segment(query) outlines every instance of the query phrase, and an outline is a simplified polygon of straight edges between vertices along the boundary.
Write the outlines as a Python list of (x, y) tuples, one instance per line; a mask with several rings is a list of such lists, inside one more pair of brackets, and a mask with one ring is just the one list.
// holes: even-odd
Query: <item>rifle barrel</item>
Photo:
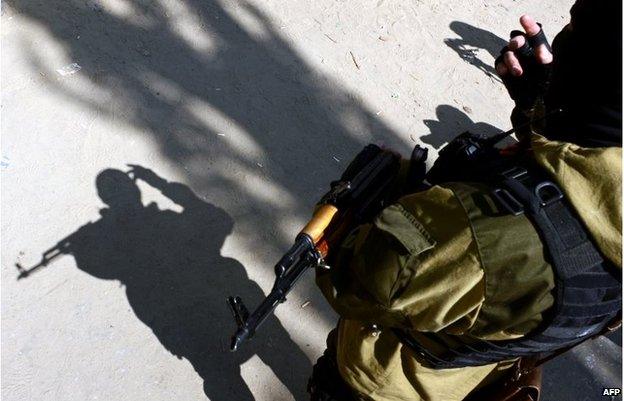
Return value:
[[(285, 272), (283, 276), (277, 278), (273, 288), (269, 294), (262, 302), (249, 316), (244, 319), (244, 323), (238, 327), (236, 333), (231, 337), (230, 351), (236, 351), (241, 343), (252, 337), (260, 326), (273, 312), (279, 304), (285, 301), (285, 297), (294, 285), (308, 268), (315, 266), (315, 261), (308, 257), (304, 257), (293, 266)], [(246, 310), (240, 299), (229, 297), (228, 302), (235, 315), (240, 312)]]

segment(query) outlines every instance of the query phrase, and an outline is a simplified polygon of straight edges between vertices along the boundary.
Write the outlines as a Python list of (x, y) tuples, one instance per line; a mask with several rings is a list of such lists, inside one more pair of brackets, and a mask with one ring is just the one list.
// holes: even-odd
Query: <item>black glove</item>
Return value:
[[(517, 30), (510, 31), (510, 39), (520, 36), (525, 37), (525, 44), (513, 52), (520, 63), (523, 70), (522, 76), (515, 76), (510, 73), (506, 74), (501, 78), (511, 97), (519, 108), (526, 110), (531, 108), (535, 102), (537, 98), (543, 96), (550, 82), (551, 68), (552, 63), (547, 64), (543, 64), (538, 61), (534, 49), (543, 43), (552, 54), (552, 51), (540, 23), (540, 31), (536, 34), (532, 36), (527, 36), (524, 32)], [(504, 63), (504, 54), (508, 51), (512, 50), (506, 45), (501, 51), (495, 62), (495, 67), (500, 63)]]

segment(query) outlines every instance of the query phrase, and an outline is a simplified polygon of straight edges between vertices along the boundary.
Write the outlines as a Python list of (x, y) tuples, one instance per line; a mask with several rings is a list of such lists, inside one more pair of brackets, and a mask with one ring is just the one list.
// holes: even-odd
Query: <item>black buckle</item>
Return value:
[(544, 181), (535, 186), (534, 193), (539, 201), (541, 206), (545, 207), (564, 198), (561, 191), (557, 185), (550, 181)]
[(524, 168), (516, 166), (508, 170), (504, 171), (501, 175), (506, 178), (519, 180), (528, 174), (527, 170)]
[(499, 204), (503, 206), (508, 212), (515, 216), (518, 216), (524, 213), (524, 208), (522, 204), (516, 199), (512, 196), (510, 192), (505, 189), (501, 188), (497, 188), (492, 191), (492, 195), (498, 200)]

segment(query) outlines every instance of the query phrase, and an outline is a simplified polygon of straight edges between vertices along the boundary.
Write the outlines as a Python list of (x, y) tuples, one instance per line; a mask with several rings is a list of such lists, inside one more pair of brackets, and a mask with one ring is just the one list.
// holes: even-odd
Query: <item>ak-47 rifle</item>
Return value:
[[(354, 227), (371, 220), (388, 204), (393, 200), (392, 186), (396, 182), (400, 165), (400, 155), (371, 144), (366, 146), (349, 165), (339, 180), (331, 183), (331, 189), (320, 200), (312, 218), (296, 237), (294, 244), (275, 266), (276, 278), (271, 292), (251, 315), (239, 296), (228, 297), (227, 301), (232, 311), (238, 328), (231, 340), (231, 351), (236, 351), (241, 343), (251, 338), (259, 327), (273, 312), (278, 305), (286, 300), (286, 296), (304, 273), (311, 268), (329, 268), (325, 261), (332, 248), (339, 244)], [(424, 177), (427, 150), (417, 145), (413, 152), (409, 176), (415, 175)]]

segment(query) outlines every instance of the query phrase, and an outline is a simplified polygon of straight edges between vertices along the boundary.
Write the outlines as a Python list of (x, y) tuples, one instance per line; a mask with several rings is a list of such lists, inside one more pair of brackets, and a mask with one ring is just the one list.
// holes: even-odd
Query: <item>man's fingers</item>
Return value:
[[(527, 15), (520, 16), (520, 23), (528, 36), (531, 37), (536, 35), (540, 32), (541, 28), (535, 20), (531, 16)], [(541, 44), (534, 49), (534, 52), (537, 59), (541, 64), (549, 64), (553, 59), (552, 53), (550, 52), (545, 44)]]
[(505, 63), (503, 62), (498, 62), (500, 63), (496, 64), (496, 68), (497, 74), (501, 77), (502, 77), (508, 74), (509, 71)]
[(541, 29), (541, 28), (537, 23), (531, 16), (527, 15), (522, 15), (520, 18), (520, 23), (528, 36), (533, 36), (537, 34), (538, 34)]
[(516, 36), (510, 40), (508, 45), (510, 50), (514, 51), (518, 49), (524, 45), (526, 41), (524, 37), (525, 36)]
[(509, 44), (501, 52), (502, 54), (495, 63), (495, 67), (498, 74), (501, 77), (510, 73), (517, 77), (522, 75), (524, 71), (518, 57), (532, 57), (534, 55), (540, 64), (549, 64), (553, 58), (547, 42), (539, 24), (531, 17), (527, 15), (523, 15), (520, 19), (520, 23), (526, 33), (524, 35), (521, 31), (515, 30), (511, 32)]
[(504, 53), (503, 58), (505, 64), (508, 70), (511, 71), (511, 75), (518, 76), (522, 75), (523, 71), (519, 61), (512, 51), (508, 51)]
[(551, 63), (553, 59), (553, 55), (552, 54), (547, 48), (545, 44), (540, 44), (535, 50), (534, 48), (535, 55), (538, 61), (542, 64), (547, 64)]

